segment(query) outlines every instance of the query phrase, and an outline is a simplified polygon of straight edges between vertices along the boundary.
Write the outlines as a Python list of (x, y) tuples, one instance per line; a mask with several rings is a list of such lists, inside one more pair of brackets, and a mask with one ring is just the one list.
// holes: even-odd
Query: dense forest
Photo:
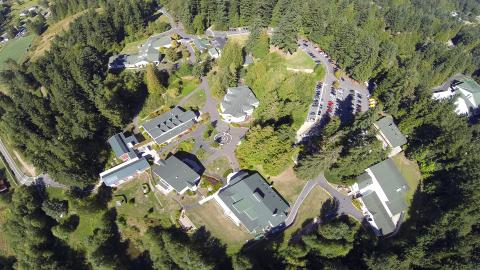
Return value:
[[(4, 198), (11, 206), (4, 229), (16, 241), (12, 244), (17, 258), (0, 258), (0, 266), (9, 269), (16, 259), (16, 269), (338, 269), (475, 269), (480, 263), (480, 209), (477, 201), (480, 197), (480, 129), (475, 119), (456, 116), (452, 103), (433, 101), (430, 96), (431, 89), (459, 71), (480, 78), (480, 28), (474, 21), (480, 10), (479, 0), (440, 1), (348, 0), (216, 0), (161, 0), (178, 18), (190, 32), (200, 33), (211, 25), (218, 29), (239, 26), (250, 26), (253, 33), (246, 49), (258, 57), (265, 57), (265, 26), (277, 27), (269, 42), (288, 52), (295, 51), (297, 36), (304, 36), (317, 43), (337, 62), (338, 66), (359, 81), (368, 81), (374, 97), (380, 100), (380, 106), (345, 124), (334, 118), (321, 135), (300, 153), (296, 173), (306, 180), (322, 170), (328, 170), (342, 181), (349, 179), (386, 156), (381, 150), (366, 158), (366, 152), (381, 148), (367, 131), (382, 110), (393, 115), (404, 133), (408, 135), (407, 156), (419, 164), (423, 179), (415, 194), (409, 215), (399, 234), (390, 239), (377, 239), (367, 230), (345, 217), (334, 218), (300, 239), (292, 239), (284, 246), (280, 235), (251, 247), (246, 245), (239, 254), (228, 256), (222, 246), (207, 234), (189, 236), (170, 228), (152, 227), (143, 241), (145, 252), (133, 260), (128, 256), (126, 242), (119, 233), (122, 222), (106, 204), (111, 198), (110, 190), (102, 188), (96, 195), (85, 195), (73, 189), (68, 193), (70, 205), (80, 211), (104, 211), (102, 222), (89, 239), (91, 245), (85, 253), (68, 246), (64, 240), (75, 225), (75, 219), (57, 222), (59, 211), (65, 211), (64, 203), (49, 199), (44, 191), (25, 187), (17, 189), (12, 198)], [(102, 7), (102, 12), (90, 10), (78, 18), (64, 35), (56, 39), (50, 51), (37, 61), (23, 65), (10, 63), (11, 68), (1, 74), (3, 84), (10, 86), (0, 97), (0, 128), (12, 144), (23, 152), (37, 167), (50, 173), (59, 181), (83, 185), (91, 183), (102, 166), (106, 136), (126, 123), (135, 112), (131, 101), (145, 98), (146, 85), (134, 75), (107, 74), (106, 63), (109, 54), (120, 50), (123, 41), (140, 29), (144, 29), (157, 4), (152, 1), (57, 1), (56, 19), (88, 7)], [(221, 63), (217, 84), (222, 88), (236, 83), (240, 61)], [(259, 117), (267, 118), (258, 125), (270, 125), (268, 108), (260, 108)], [(260, 72), (247, 71), (247, 80), (253, 83)], [(277, 97), (276, 104), (287, 110), (289, 101)], [(288, 153), (281, 143), (286, 137), (274, 138), (275, 146)], [(234, 60), (239, 51), (234, 45), (229, 45)], [(257, 141), (254, 127), (251, 138)], [(272, 138), (280, 132), (270, 132)], [(245, 147), (255, 148), (254, 143)]]

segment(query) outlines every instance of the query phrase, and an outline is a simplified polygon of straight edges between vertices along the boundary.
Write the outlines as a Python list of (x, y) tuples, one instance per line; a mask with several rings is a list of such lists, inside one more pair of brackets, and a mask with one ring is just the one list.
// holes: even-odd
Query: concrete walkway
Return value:
[(294, 204), (291, 208), (289, 214), (286, 219), (285, 222), (286, 227), (287, 227), (291, 226), (294, 222), (297, 214), (300, 207), (303, 203), (306, 198), (313, 189), (318, 183), (314, 180), (309, 180), (305, 185), (301, 192), (297, 198)]

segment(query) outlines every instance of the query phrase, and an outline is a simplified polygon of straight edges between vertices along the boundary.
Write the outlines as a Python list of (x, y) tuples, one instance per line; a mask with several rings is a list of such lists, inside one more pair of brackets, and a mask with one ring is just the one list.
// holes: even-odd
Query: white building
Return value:
[(398, 224), (401, 219), (402, 215), (407, 208), (405, 195), (408, 186), (404, 178), (391, 159), (388, 159), (365, 170), (365, 173), (359, 176), (356, 183), (351, 186), (352, 191), (361, 203), (361, 209), (366, 218), (378, 236), (390, 234), (395, 231)]
[(478, 109), (480, 102), (480, 86), (475, 80), (470, 77), (464, 76), (462, 75), (455, 78), (450, 84), (447, 89), (441, 89), (433, 93), (432, 98), (437, 100), (446, 99), (452, 99), (455, 105), (455, 112), (460, 115), (473, 115), (478, 114)]
[(225, 122), (232, 123), (238, 123), (246, 121), (249, 116), (251, 116), (255, 108), (259, 107), (259, 101), (252, 92), (249, 87), (245, 86), (240, 86), (236, 87), (232, 87), (228, 88), (223, 100), (220, 105), (220, 114)]

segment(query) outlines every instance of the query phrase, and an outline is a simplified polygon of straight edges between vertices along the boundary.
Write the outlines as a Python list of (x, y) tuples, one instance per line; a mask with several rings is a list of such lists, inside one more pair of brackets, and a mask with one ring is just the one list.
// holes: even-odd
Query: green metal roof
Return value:
[(380, 234), (385, 235), (390, 233), (395, 230), (395, 225), (389, 216), (382, 204), (378, 196), (375, 192), (371, 192), (370, 194), (360, 197), (364, 204), (372, 215), (372, 218), (377, 226), (380, 232)]
[(180, 192), (186, 188), (191, 188), (196, 185), (201, 176), (182, 161), (173, 155), (172, 155), (164, 161), (161, 161), (159, 165), (155, 163), (152, 167), (153, 173), (161, 178), (171, 186), (176, 190), (174, 191)]
[(405, 201), (405, 196), (408, 186), (404, 178), (392, 160), (390, 158), (369, 168), (379, 183), (388, 200), (387, 204), (389, 208), (394, 216), (407, 208)]
[(366, 172), (361, 175), (357, 177), (357, 182), (360, 190), (372, 184), (373, 182), (370, 176), (367, 172)]
[(388, 116), (382, 118), (378, 121), (375, 123), (377, 127), (382, 133), (383, 135), (391, 145), (393, 147), (401, 146), (407, 143), (406, 137), (404, 136), (393, 121), (393, 118)]
[(289, 206), (265, 181), (258, 173), (249, 174), (245, 172), (241, 172), (234, 176), (230, 181), (228, 185), (219, 192), (218, 196), (242, 223), (249, 232), (253, 234), (262, 234), (277, 226), (281, 226), (284, 222), (287, 216)]

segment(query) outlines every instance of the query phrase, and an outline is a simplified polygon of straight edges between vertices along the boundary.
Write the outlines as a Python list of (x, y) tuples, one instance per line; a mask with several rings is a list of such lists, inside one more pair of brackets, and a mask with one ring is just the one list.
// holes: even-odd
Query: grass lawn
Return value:
[(220, 207), (214, 201), (210, 201), (201, 206), (187, 211), (186, 212), (187, 216), (190, 218), (197, 228), (204, 226), (210, 233), (211, 231), (213, 237), (220, 239), (222, 243), (227, 244), (227, 253), (232, 254), (240, 250), (247, 240), (251, 239), (253, 237), (243, 228), (238, 226), (226, 216), (224, 214)]
[[(114, 207), (116, 201), (121, 200), (123, 195), (127, 198), (127, 203), (123, 203), (122, 205), (116, 207), (119, 216), (124, 216), (129, 226), (135, 226), (140, 231), (131, 230), (124, 230), (125, 233), (130, 234), (139, 233), (143, 235), (149, 226), (157, 226), (155, 225), (170, 226), (172, 223), (172, 219), (175, 220), (176, 212), (180, 209), (177, 203), (168, 201), (167, 198), (162, 195), (157, 196), (160, 201), (160, 204), (154, 194), (155, 190), (150, 190), (148, 194), (143, 194), (143, 188), (141, 184), (148, 183), (148, 173), (144, 173), (137, 178), (130, 181), (124, 184), (117, 189), (113, 195), (113, 199), (111, 203), (111, 207)], [(130, 235), (135, 239), (134, 235)]]
[(287, 68), (300, 69), (314, 69), (316, 65), (316, 64), (307, 53), (306, 54), (303, 50), (297, 49), (297, 51), (291, 55), (284, 56), (286, 60), (285, 64)]
[(279, 175), (269, 179), (270, 182), (273, 182), (273, 186), (283, 197), (290, 205), (293, 205), (296, 199), (300, 193), (307, 181), (300, 180), (302, 179), (297, 178), (294, 172), (293, 167), (290, 167)]
[(320, 215), (320, 211), (323, 203), (330, 198), (330, 195), (324, 191), (321, 187), (315, 186), (313, 190), (309, 194), (299, 209), (294, 223), (292, 226), (285, 230), (285, 241), (289, 240), (292, 234), (302, 228), (303, 223), (307, 222), (314, 219)]
[(138, 53), (138, 46), (144, 43), (145, 43), (148, 38), (144, 38), (144, 39), (139, 40), (127, 43), (121, 52), (123, 54), (131, 54)]
[(11, 40), (7, 42), (5, 46), (1, 49), (0, 54), (0, 70), (3, 70), (7, 68), (6, 64), (4, 62), (10, 58), (14, 60), (18, 63), (22, 63), (25, 58), (27, 52), (31, 45), (35, 35), (30, 35), (28, 36), (22, 37)]
[(197, 78), (187, 77), (182, 77), (183, 85), (183, 89), (182, 89), (180, 97), (182, 98), (186, 96), (196, 89), (197, 89), (200, 83), (198, 79)]
[(190, 152), (188, 153), (192, 152), (193, 149), (195, 144), (193, 140), (186, 140), (188, 141), (183, 141), (179, 143), (177, 147), (177, 151)]
[(190, 97), (189, 97), (183, 105), (184, 108), (202, 108), (205, 104), (206, 100), (206, 96), (204, 91), (202, 90), (200, 90), (196, 92)]
[(12, 15), (15, 17), (19, 16), (20, 12), (36, 5), (38, 5), (38, 0), (28, 0), (26, 1), (11, 1), (13, 2), (12, 7)]
[(420, 182), (421, 178), (421, 174), (419, 170), (418, 166), (415, 161), (411, 161), (406, 158), (403, 152), (391, 158), (404, 177), (409, 187), (406, 195), (406, 199), (407, 205), (410, 205), (411, 201), (416, 190)]
[(220, 157), (207, 164), (206, 169), (207, 173), (210, 173), (215, 174), (219, 176), (223, 176), (223, 175), (227, 170), (232, 169), (230, 165), (230, 163), (227, 157)]
[(245, 46), (249, 37), (249, 36), (248, 32), (247, 34), (243, 34), (231, 36), (228, 37), (228, 40), (232, 40), (236, 42), (240, 45)]

